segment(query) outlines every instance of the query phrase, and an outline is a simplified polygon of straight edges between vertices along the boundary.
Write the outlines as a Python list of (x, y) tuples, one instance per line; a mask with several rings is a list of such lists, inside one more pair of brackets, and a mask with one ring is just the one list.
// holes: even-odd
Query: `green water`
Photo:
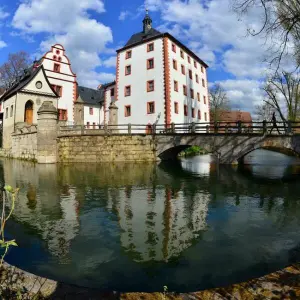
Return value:
[(7, 261), (31, 272), (54, 279), (83, 286), (95, 287), (105, 290), (134, 291), (162, 291), (165, 284), (172, 291), (192, 291), (239, 282), (277, 270), (300, 259), (300, 207), (299, 162), (296, 158), (261, 150), (249, 155), (243, 168), (216, 165), (208, 155), (184, 159), (177, 163), (151, 164), (86, 164), (64, 165), (36, 165), (20, 161), (4, 160), (0, 161), (0, 173), (3, 183), (20, 187), (20, 193), (12, 219), (7, 226), (7, 233), (18, 241), (19, 247), (12, 249), (7, 257)]

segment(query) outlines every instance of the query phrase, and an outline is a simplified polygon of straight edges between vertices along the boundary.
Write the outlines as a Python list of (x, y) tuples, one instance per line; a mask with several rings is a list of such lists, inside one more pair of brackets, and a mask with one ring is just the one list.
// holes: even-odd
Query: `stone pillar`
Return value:
[[(109, 120), (108, 125), (118, 125), (118, 108), (115, 103), (116, 102), (111, 102), (110, 106), (109, 107)], [(117, 133), (119, 132), (117, 127), (112, 127), (111, 129), (110, 127), (112, 133)]]
[(84, 125), (84, 103), (80, 101), (78, 101), (74, 103), (74, 121), (75, 125)]
[(37, 127), (37, 162), (45, 164), (48, 163), (57, 163), (57, 109), (53, 105), (52, 101), (44, 101), (42, 105), (37, 112), (38, 116)]

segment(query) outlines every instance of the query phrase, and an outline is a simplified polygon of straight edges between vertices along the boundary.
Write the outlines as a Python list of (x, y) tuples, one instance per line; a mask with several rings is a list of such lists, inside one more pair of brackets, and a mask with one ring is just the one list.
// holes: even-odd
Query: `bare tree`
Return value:
[(266, 85), (264, 86), (264, 90), (266, 94), (265, 104), (272, 108), (279, 115), (283, 122), (290, 121), (297, 121), (299, 116), (300, 104), (300, 78), (299, 74), (293, 74), (283, 71), (268, 79)]
[(262, 10), (264, 17), (261, 28), (257, 31), (250, 28), (248, 30), (249, 34), (254, 35), (258, 35), (265, 34), (266, 37), (272, 39), (274, 36), (276, 40), (273, 40), (272, 46), (269, 50), (271, 57), (270, 62), (272, 66), (275, 63), (277, 71), (278, 69), (283, 57), (287, 52), (288, 45), (292, 47), (298, 66), (300, 65), (300, 52), (299, 48), (300, 38), (300, 0), (233, 0), (233, 9), (241, 15), (246, 14), (250, 8), (257, 7)]
[(209, 89), (209, 93), (210, 113), (211, 119), (215, 121), (220, 121), (221, 116), (223, 111), (227, 111), (230, 109), (229, 102), (226, 92), (222, 87), (220, 84), (215, 84)]
[(258, 105), (255, 106), (255, 114), (257, 118), (257, 121), (270, 120), (271, 120), (272, 115), (274, 111), (273, 107), (268, 104), (269, 103), (263, 102), (262, 104)]
[(24, 69), (27, 68), (30, 63), (29, 56), (28, 52), (21, 51), (20, 52), (14, 53), (9, 54), (7, 62), (6, 62), (0, 66), (0, 86), (5, 87), (7, 88), (15, 79), (16, 81), (16, 77), (21, 75)]

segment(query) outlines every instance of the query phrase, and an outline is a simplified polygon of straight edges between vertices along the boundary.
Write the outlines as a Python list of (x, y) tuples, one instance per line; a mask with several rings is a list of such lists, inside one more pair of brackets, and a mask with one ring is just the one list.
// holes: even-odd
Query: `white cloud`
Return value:
[(230, 104), (233, 109), (239, 109), (249, 111), (253, 113), (256, 105), (262, 104), (264, 96), (264, 92), (261, 88), (262, 83), (261, 81), (244, 79), (236, 80), (231, 79), (229, 80), (218, 81), (225, 90), (230, 101)]
[(122, 11), (119, 16), (119, 20), (122, 21), (127, 20), (125, 19), (131, 15), (131, 14), (127, 9), (126, 11)]
[(8, 12), (5, 12), (3, 7), (0, 7), (0, 20), (2, 20), (6, 18), (10, 15)]
[(6, 47), (7, 47), (7, 45), (4, 41), (0, 40), (0, 49)]
[(94, 71), (86, 73), (79, 72), (78, 75), (79, 76), (81, 77), (81, 85), (93, 88), (95, 88), (101, 83), (106, 83), (111, 82), (115, 80), (115, 74), (110, 73), (106, 73), (102, 72), (103, 73), (98, 73)]
[(114, 67), (116, 67), (116, 56), (113, 56), (107, 59), (108, 60), (103, 61), (103, 65), (107, 68)]
[[(40, 45), (40, 50), (44, 52), (49, 50), (52, 44), (59, 43), (64, 46), (71, 61), (74, 72), (77, 73), (80, 85), (83, 81), (90, 86), (87, 80), (106, 78), (106, 74), (102, 76), (95, 71), (96, 68), (102, 65), (99, 55), (106, 50), (108, 44), (113, 41), (112, 33), (111, 29), (89, 15), (90, 10), (99, 14), (105, 12), (103, 1), (97, 0), (84, 0), (80, 1), (66, 0), (30, 0), (20, 4), (13, 18), (12, 24), (14, 28), (19, 30), (21, 34), (34, 35), (40, 33), (45, 33), (49, 34), (46, 40), (42, 41)], [(52, 12), (55, 7), (55, 13)]]
[[(1, 21), (7, 18), (10, 14), (6, 12), (5, 12), (3, 7), (0, 7), (0, 21)], [(2, 39), (1, 41), (1, 35), (0, 37), (0, 49), (8, 46), (7, 45)], [(0, 29), (2, 25), (2, 24), (1, 22), (0, 25)]]

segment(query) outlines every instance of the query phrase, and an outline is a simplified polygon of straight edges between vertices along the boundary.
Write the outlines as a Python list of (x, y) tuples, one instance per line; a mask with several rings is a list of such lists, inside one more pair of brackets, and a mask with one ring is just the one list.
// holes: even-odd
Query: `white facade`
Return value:
[(88, 128), (93, 129), (99, 128), (95, 126), (101, 125), (101, 122), (104, 120), (101, 120), (100, 105), (89, 104), (85, 104), (84, 107), (84, 123)]
[[(117, 75), (117, 80), (118, 98), (116, 103), (119, 109), (119, 124), (154, 124), (160, 114), (158, 124), (181, 123), (202, 123), (210, 121), (209, 114), (207, 71), (207, 66), (197, 57), (193, 53), (167, 34), (162, 34), (155, 38), (135, 45), (131, 48), (126, 47), (118, 52)], [(148, 92), (147, 82), (154, 80), (154, 91)], [(147, 63), (148, 59), (153, 59), (154, 68), (149, 69)], [(149, 111), (149, 103), (154, 101), (154, 111)], [(130, 95), (126, 96), (126, 87), (130, 87)], [(153, 44), (153, 51), (149, 51), (149, 44)], [(128, 58), (127, 52), (131, 52), (131, 57)], [(128, 74), (128, 66), (130, 66), (130, 74)], [(177, 85), (177, 92), (175, 89), (175, 81)], [(184, 85), (186, 89), (186, 96), (184, 93)], [(169, 59), (165, 63), (165, 58)], [(191, 71), (191, 80), (189, 71)], [(130, 112), (127, 110), (130, 106)]]
[[(119, 75), (117, 83), (118, 93), (118, 100), (115, 104), (119, 107), (118, 116), (119, 124), (154, 124), (159, 113), (162, 114), (158, 123), (164, 123), (164, 71), (163, 48), (163, 39), (161, 38), (148, 43), (154, 43), (154, 50), (149, 52), (147, 50), (147, 43), (142, 44), (130, 49), (125, 50), (119, 53)], [(154, 102), (155, 108), (155, 112), (150, 114), (147, 110), (147, 102)], [(147, 81), (151, 80), (154, 80), (154, 91), (147, 92)], [(147, 69), (147, 60), (152, 58), (154, 59), (154, 69)], [(131, 86), (131, 96), (125, 96), (125, 86)], [(131, 106), (131, 116), (126, 117), (125, 108), (127, 106)], [(129, 65), (131, 66), (131, 75), (125, 75), (125, 67)], [(131, 50), (132, 52), (131, 58), (126, 59), (126, 52)]]
[[(171, 99), (171, 122), (177, 123), (189, 123), (194, 122), (196, 123), (209, 122), (209, 115), (208, 94), (207, 83), (206, 68), (202, 65), (199, 62), (172, 40), (168, 39), (169, 64), (170, 68)], [(178, 82), (178, 91), (174, 91), (174, 81)], [(178, 113), (175, 112), (175, 102), (178, 103)], [(184, 105), (187, 105), (187, 117), (184, 113)], [(177, 70), (174, 69), (173, 60), (177, 66)], [(189, 76), (189, 71), (192, 71), (192, 80)], [(187, 95), (184, 95), (184, 86), (186, 87)], [(191, 96), (191, 88), (194, 93), (193, 99)], [(194, 117), (193, 119), (192, 112), (193, 107), (194, 109)], [(198, 111), (200, 111), (200, 118), (198, 118)], [(183, 66), (185, 74), (181, 71)], [(196, 80), (196, 74), (198, 77), (198, 83)], [(203, 85), (202, 78), (204, 81), (204, 87)]]
[[(65, 53), (65, 50), (63, 46), (58, 44), (52, 46), (50, 51), (46, 53), (43, 57), (42, 63), (45, 69), (45, 71), (50, 83), (56, 87), (61, 87), (60, 97), (58, 103), (59, 115), (59, 119), (73, 122), (73, 104), (76, 99), (76, 75), (72, 71), (70, 62), (68, 58)], [(58, 69), (55, 69), (55, 65), (59, 65)], [(59, 112), (64, 109), (63, 113)]]

